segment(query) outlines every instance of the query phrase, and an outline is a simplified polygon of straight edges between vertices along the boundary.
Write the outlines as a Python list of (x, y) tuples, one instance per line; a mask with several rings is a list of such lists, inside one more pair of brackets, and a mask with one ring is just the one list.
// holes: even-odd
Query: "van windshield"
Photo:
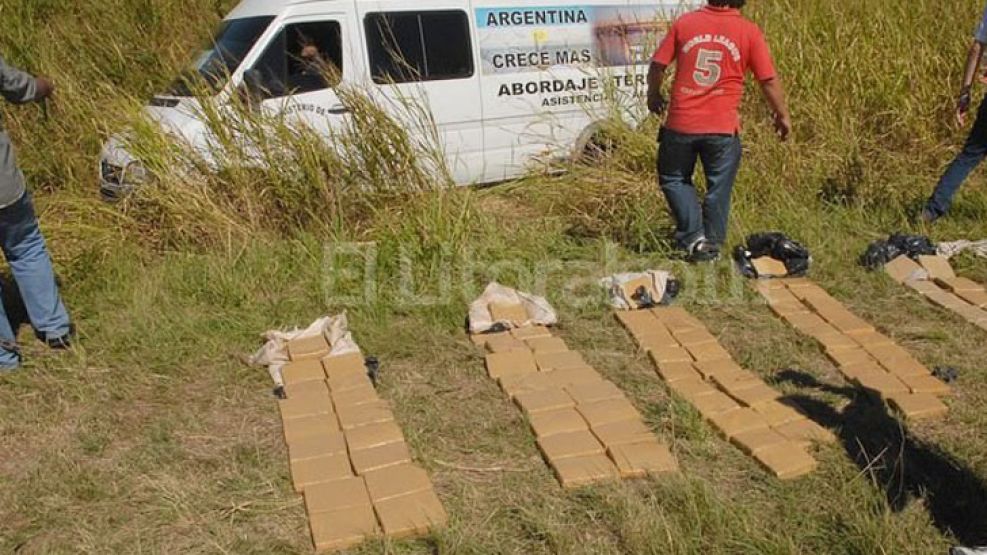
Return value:
[(193, 96), (194, 91), (206, 90), (215, 93), (220, 91), (226, 84), (229, 77), (239, 66), (258, 40), (274, 19), (272, 16), (260, 16), (223, 21), (215, 34), (210, 46), (200, 53), (190, 69), (185, 72), (169, 87), (168, 94), (181, 97)]

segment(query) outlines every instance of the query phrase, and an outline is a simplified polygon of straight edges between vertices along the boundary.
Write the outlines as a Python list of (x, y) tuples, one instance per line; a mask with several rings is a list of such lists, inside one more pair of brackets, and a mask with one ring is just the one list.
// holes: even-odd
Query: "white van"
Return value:
[[(201, 54), (191, 72), (215, 93), (220, 103), (247, 88), (264, 95), (258, 100), (264, 112), (285, 114), (287, 120), (326, 131), (346, 120), (347, 110), (322, 72), (313, 73), (306, 61), (317, 48), (317, 59), (331, 63), (345, 81), (380, 99), (410, 98), (429, 108), (451, 173), (458, 184), (488, 183), (518, 177), (535, 157), (565, 157), (582, 152), (607, 112), (603, 96), (613, 94), (640, 110), (649, 55), (676, 16), (699, 5), (701, 0), (662, 0), (639, 4), (629, 0), (597, 0), (593, 5), (577, 5), (565, 0), (420, 0), (243, 0), (222, 22), (210, 48)], [(167, 94), (155, 97), (147, 108), (149, 118), (194, 147), (208, 144), (208, 129), (198, 116), (197, 102), (181, 81)], [(104, 147), (100, 163), (101, 191), (108, 198), (118, 197), (146, 178), (141, 162), (130, 155), (121, 139), (114, 137)]]

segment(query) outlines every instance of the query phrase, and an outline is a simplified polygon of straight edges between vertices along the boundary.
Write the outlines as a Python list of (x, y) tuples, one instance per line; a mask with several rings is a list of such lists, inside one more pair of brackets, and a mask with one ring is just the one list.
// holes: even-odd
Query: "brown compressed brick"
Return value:
[(337, 420), (335, 414), (317, 414), (309, 416), (282, 421), (286, 443), (290, 444), (311, 436), (315, 435), (338, 432), (340, 428)]
[(726, 437), (731, 438), (738, 434), (755, 430), (767, 428), (768, 423), (765, 417), (749, 408), (743, 408), (712, 416), (708, 420), (723, 433)]
[(855, 377), (853, 380), (858, 386), (883, 398), (895, 395), (910, 393), (909, 389), (900, 379), (893, 375), (885, 372), (879, 373), (865, 374)]
[(890, 373), (900, 378), (907, 377), (918, 377), (931, 375), (930, 370), (924, 365), (913, 357), (909, 356), (906, 358), (900, 358), (881, 361), (880, 365)]
[(850, 337), (832, 327), (832, 332), (822, 333), (812, 336), (823, 345), (826, 353), (861, 349), (859, 345)]
[(620, 475), (618, 470), (610, 458), (602, 453), (592, 455), (552, 460), (551, 464), (561, 485), (567, 489), (579, 488), (590, 484), (618, 479)]
[(815, 470), (818, 465), (817, 461), (807, 453), (805, 449), (796, 444), (789, 442), (761, 450), (754, 455), (755, 459), (780, 479), (785, 480), (795, 479), (808, 474)]
[(852, 339), (862, 346), (867, 351), (872, 353), (872, 349), (880, 349), (895, 345), (892, 340), (888, 336), (876, 331), (865, 331), (863, 332), (857, 332), (846, 334)]
[(349, 430), (367, 425), (385, 422), (393, 421), (393, 414), (389, 404), (384, 401), (378, 401), (362, 405), (350, 406), (342, 406), (337, 408), (337, 415), (339, 419), (340, 425), (343, 430)]
[(700, 345), (691, 345), (686, 347), (689, 352), (697, 362), (732, 360), (731, 354), (718, 343), (709, 343)]
[(419, 466), (412, 464), (404, 464), (366, 473), (364, 477), (370, 497), (375, 504), (390, 499), (432, 489), (432, 485), (427, 472)]
[(326, 376), (330, 379), (352, 375), (367, 376), (367, 369), (365, 359), (361, 352), (322, 357), (321, 362), (325, 370)]
[(588, 424), (582, 416), (573, 408), (548, 411), (528, 415), (528, 419), (530, 424), (537, 437), (545, 437), (558, 434), (588, 430)]
[(984, 291), (984, 286), (967, 278), (959, 277), (952, 277), (954, 278), (942, 279), (936, 279), (936, 282), (940, 284), (943, 287), (955, 293), (961, 292), (980, 291)]
[(824, 292), (806, 296), (802, 301), (814, 311), (828, 321), (832, 317), (845, 316), (850, 312), (838, 301), (827, 293)]
[(603, 453), (604, 448), (597, 438), (588, 430), (563, 433), (538, 438), (537, 442), (542, 452), (549, 461), (566, 458)]
[(497, 353), (515, 351), (529, 351), (530, 349), (525, 342), (512, 336), (508, 332), (489, 339), (484, 343), (485, 349), (491, 353)]
[(284, 391), (286, 398), (293, 399), (303, 397), (329, 395), (328, 386), (324, 378), (317, 380), (308, 380), (284, 385)]
[(375, 402), (381, 399), (372, 385), (367, 384), (365, 386), (333, 393), (331, 396), (335, 407), (361, 405)]
[(392, 421), (366, 425), (351, 429), (344, 433), (347, 443), (350, 452), (373, 448), (389, 444), (403, 442), (405, 437), (398, 425)]
[(918, 262), (928, 273), (932, 279), (950, 279), (956, 277), (948, 258), (936, 255), (919, 255)]
[(696, 410), (705, 418), (709, 419), (720, 414), (741, 408), (741, 406), (734, 399), (727, 395), (717, 391), (708, 395), (704, 395), (694, 398), (691, 402)]
[(916, 394), (909, 393), (905, 394), (898, 394), (890, 396), (888, 400), (893, 407), (905, 415), (906, 419), (917, 420), (935, 418), (945, 416), (948, 412), (948, 408), (940, 399), (933, 395), (929, 394)]
[(792, 290), (815, 287), (815, 285), (812, 281), (805, 277), (788, 277), (777, 280), (787, 287)]
[(311, 381), (323, 382), (326, 378), (321, 362), (315, 358), (301, 361), (288, 363), (283, 366), (281, 371), (283, 381), (286, 386), (297, 384), (302, 382)]
[(677, 340), (668, 332), (663, 330), (662, 334), (650, 332), (648, 334), (635, 338), (640, 349), (646, 352), (657, 349), (666, 349), (680, 346)]
[(288, 444), (289, 459), (293, 461), (297, 461), (333, 455), (344, 454), (347, 452), (346, 440), (342, 432), (327, 432), (301, 438), (293, 442)]
[(831, 431), (808, 419), (803, 419), (774, 427), (776, 431), (792, 442), (803, 447), (809, 447), (813, 443), (835, 443), (837, 438)]
[(737, 434), (731, 438), (731, 442), (740, 449), (747, 455), (753, 455), (766, 449), (771, 448), (789, 441), (786, 437), (773, 429), (766, 427)]
[(586, 367), (587, 365), (581, 354), (574, 351), (565, 351), (567, 352), (547, 353), (535, 353), (535, 358), (538, 370), (542, 372), (547, 372), (555, 370)]
[(563, 390), (559, 388), (555, 388), (529, 392), (521, 392), (514, 396), (514, 401), (522, 410), (527, 415), (535, 414), (541, 412), (570, 408), (575, 407), (575, 401)]
[(987, 291), (981, 290), (967, 291), (959, 291), (955, 294), (965, 301), (976, 307), (981, 308), (987, 306)]
[(602, 375), (591, 367), (586, 366), (582, 367), (565, 368), (543, 373), (549, 377), (549, 381), (556, 387), (565, 387), (570, 385), (598, 383), (604, 381)]
[(949, 385), (932, 375), (927, 374), (916, 376), (899, 376), (899, 378), (909, 389), (912, 394), (930, 394), (938, 396), (949, 395), (952, 391)]
[(513, 329), (510, 333), (516, 338), (522, 340), (540, 337), (548, 337), (552, 335), (548, 327), (542, 326), (526, 326)]
[(681, 347), (654, 348), (648, 353), (653, 362), (659, 365), (666, 363), (687, 362), (691, 363), (694, 360), (687, 350)]
[(826, 318), (834, 327), (843, 332), (849, 334), (872, 331), (875, 331), (873, 326), (860, 318), (852, 314), (848, 314), (839, 317), (835, 317), (831, 319)]
[(750, 387), (729, 390), (730, 395), (739, 402), (749, 407), (753, 407), (766, 404), (770, 402), (775, 401), (780, 397), (780, 393), (764, 383), (755, 384)]
[(666, 446), (659, 443), (655, 438), (647, 441), (619, 445), (610, 447), (608, 453), (623, 478), (635, 478), (653, 475), (678, 472), (679, 466), (675, 458)]
[(503, 377), (515, 374), (524, 374), (538, 371), (533, 353), (522, 351), (505, 352), (491, 353), (486, 356), (486, 365), (489, 376), (494, 379), (499, 379)]
[(287, 349), (289, 357), (292, 361), (298, 361), (312, 359), (317, 359), (328, 354), (330, 347), (324, 336), (320, 334), (294, 339), (287, 342)]
[(813, 336), (818, 333), (831, 329), (831, 327), (823, 318), (816, 314), (808, 312), (792, 314), (786, 318), (787, 322), (796, 329), (808, 335)]
[(508, 375), (500, 378), (499, 382), (502, 389), (512, 399), (517, 395), (524, 392), (536, 391), (561, 387), (556, 381), (554, 374), (556, 372), (535, 372), (533, 373)]
[(787, 276), (788, 272), (784, 262), (769, 256), (762, 256), (757, 258), (752, 259), (751, 263), (756, 271), (759, 278), (764, 277), (782, 277)]
[(404, 441), (369, 448), (351, 452), (350, 457), (354, 471), (359, 475), (365, 475), (412, 463), (412, 459), (408, 446)]
[(788, 287), (789, 291), (800, 300), (804, 301), (811, 297), (816, 298), (824, 298), (829, 297), (828, 293), (822, 288), (816, 284), (808, 280), (805, 282), (796, 286), (792, 286)]
[(718, 391), (707, 382), (700, 380), (681, 380), (672, 383), (668, 383), (668, 387), (678, 396), (690, 402), (701, 396), (710, 395)]
[(776, 287), (765, 290), (759, 287), (759, 291), (769, 305), (800, 303), (801, 301), (790, 291), (782, 284), (782, 287)]
[(364, 389), (368, 387), (374, 387), (367, 374), (363, 374), (352, 373), (350, 374), (338, 374), (328, 379), (327, 382), (332, 393), (339, 393), (356, 389)]
[(905, 358), (911, 358), (911, 354), (905, 349), (889, 341), (887, 343), (881, 344), (872, 344), (863, 346), (866, 351), (879, 361), (900, 359)]
[(675, 331), (679, 331), (689, 329), (700, 329), (704, 328), (703, 324), (682, 307), (674, 306), (668, 307), (657, 307), (649, 311), (670, 330)]
[(531, 350), (536, 353), (554, 353), (565, 352), (569, 350), (564, 340), (557, 337), (542, 337), (540, 338), (532, 338), (525, 341), (529, 348)]
[(516, 325), (520, 325), (525, 323), (529, 320), (529, 316), (524, 306), (519, 303), (490, 303), (488, 306), (493, 322), (509, 322)]
[(430, 489), (416, 493), (379, 502), (374, 505), (382, 527), (386, 536), (395, 539), (399, 539), (428, 534), (433, 529), (445, 526), (448, 520), (447, 514), (434, 490)]
[(876, 373), (883, 373), (887, 371), (879, 364), (875, 360), (866, 362), (840, 366), (839, 369), (845, 378), (851, 381), (859, 377)]
[(340, 511), (319, 513), (315, 515), (310, 515), (310, 526), (314, 545), (317, 552), (337, 551), (354, 548), (368, 539), (379, 536), (380, 532), (373, 506), (367, 505)]
[(808, 314), (810, 313), (808, 307), (800, 301), (795, 301), (789, 302), (779, 302), (768, 304), (771, 311), (780, 317), (787, 320), (790, 316), (798, 316)]
[(716, 343), (716, 338), (704, 328), (695, 329), (675, 330), (672, 333), (673, 337), (682, 345), (686, 347), (702, 345), (712, 343)]
[(321, 513), (338, 511), (371, 505), (371, 500), (366, 483), (362, 477), (354, 477), (311, 485), (305, 489), (305, 505), (309, 515), (315, 515)]
[(963, 306), (952, 309), (951, 310), (969, 322), (975, 325), (987, 319), (987, 313), (978, 307), (968, 304), (964, 302)]
[(591, 427), (601, 426), (605, 424), (627, 420), (640, 419), (640, 415), (631, 403), (625, 399), (616, 399), (606, 401), (577, 405), (576, 409), (587, 421)]
[(329, 394), (322, 396), (309, 396), (297, 398), (279, 400), (278, 403), (282, 418), (282, 420), (288, 420), (307, 417), (321, 414), (326, 415), (330, 415), (334, 413)]
[(592, 427), (591, 431), (605, 447), (609, 447), (631, 443), (636, 443), (655, 438), (654, 434), (639, 417), (600, 425)]
[(885, 265), (885, 272), (894, 280), (900, 283), (905, 283), (910, 281), (926, 279), (928, 275), (928, 271), (924, 269), (917, 263), (905, 255), (901, 255)]
[(619, 311), (614, 314), (617, 319), (629, 332), (636, 335), (638, 332), (642, 332), (653, 329), (663, 329), (663, 327), (650, 311), (645, 310), (643, 311)]
[(695, 369), (702, 375), (704, 379), (713, 379), (714, 376), (721, 375), (735, 374), (739, 372), (745, 372), (737, 363), (731, 359), (722, 359), (720, 360), (703, 360), (697, 361), (694, 365)]
[(770, 426), (776, 427), (804, 420), (807, 418), (790, 405), (779, 401), (768, 403), (754, 407), (754, 411), (763, 416)]
[(970, 305), (953, 293), (934, 284), (931, 288), (922, 290), (922, 294), (930, 301), (949, 310), (957, 311)]
[(766, 295), (774, 291), (783, 290), (787, 289), (784, 279), (772, 279), (770, 280), (755, 280), (751, 282), (752, 287), (757, 291), (763, 295)]
[(861, 348), (856, 349), (835, 351), (826, 350), (826, 355), (838, 366), (848, 366), (856, 364), (862, 364), (876, 361), (871, 354)]
[(608, 381), (604, 381), (595, 383), (571, 385), (565, 388), (570, 397), (578, 404), (583, 404), (614, 399), (624, 399), (625, 396), (622, 390), (613, 383)]
[(483, 332), (470, 335), (471, 340), (476, 346), (485, 347), (487, 343), (492, 340), (500, 340), (506, 338), (513, 338), (513, 335), (508, 331), (502, 331), (498, 332)]
[(666, 382), (671, 383), (683, 380), (700, 380), (702, 377), (691, 363), (664, 363), (657, 366), (657, 372)]
[(349, 459), (345, 453), (289, 462), (293, 485), (296, 492), (300, 493), (312, 485), (346, 479), (354, 477), (354, 473)]
[(761, 379), (754, 373), (741, 369), (737, 370), (719, 372), (712, 375), (712, 381), (721, 389), (728, 392), (734, 389), (740, 389), (751, 386), (757, 383), (763, 383)]

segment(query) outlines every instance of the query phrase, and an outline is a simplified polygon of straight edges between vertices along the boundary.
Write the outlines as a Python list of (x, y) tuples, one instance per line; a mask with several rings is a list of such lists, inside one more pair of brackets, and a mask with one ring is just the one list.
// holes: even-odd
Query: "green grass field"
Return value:
[[(765, 110), (753, 96), (745, 109), (745, 162), (735, 199), (732, 241), (761, 230), (783, 230), (813, 249), (813, 279), (930, 365), (953, 365), (962, 373), (946, 420), (907, 427), (847, 385), (816, 346), (774, 317), (725, 262), (696, 269), (670, 259), (667, 211), (653, 180), (653, 139), (648, 130), (620, 135), (614, 159), (556, 176), (537, 176), (492, 188), (429, 192), (357, 191), (312, 181), (312, 173), (227, 172), (186, 188), (173, 176), (156, 194), (119, 207), (98, 201), (95, 166), (102, 140), (128, 122), (145, 98), (163, 87), (230, 4), (229, 0), (106, 0), (72, 4), (53, 0), (5, 0), (0, 8), (0, 51), (8, 60), (54, 77), (61, 90), (46, 117), (38, 107), (2, 108), (36, 198), (81, 340), (73, 353), (51, 354), (23, 332), (27, 361), (23, 371), (0, 379), (0, 553), (150, 552), (293, 553), (311, 551), (302, 501), (291, 490), (277, 407), (266, 370), (243, 364), (265, 329), (305, 324), (324, 313), (348, 310), (357, 341), (383, 362), (381, 396), (391, 400), (417, 459), (427, 468), (452, 519), (448, 528), (424, 540), (363, 546), (360, 553), (941, 553), (956, 541), (987, 543), (987, 335), (855, 261), (869, 242), (898, 230), (931, 233), (936, 240), (987, 238), (987, 207), (982, 172), (975, 173), (950, 219), (930, 231), (910, 225), (907, 215), (926, 195), (964, 136), (949, 120), (963, 58), (981, 1), (937, 2), (751, 0), (748, 13), (766, 28), (791, 97), (796, 137), (782, 146), (771, 137)], [(523, 419), (484, 373), (482, 358), (461, 330), (467, 304), (491, 278), (548, 296), (561, 314), (560, 335), (626, 392), (683, 464), (682, 476), (562, 492), (542, 459)], [(797, 482), (780, 483), (715, 434), (688, 405), (675, 401), (607, 309), (595, 281), (615, 271), (671, 267), (687, 284), (682, 303), (703, 320), (741, 364), (763, 375), (837, 433), (842, 441), (819, 452), (820, 470)], [(987, 261), (964, 255), (956, 265), (966, 277), (987, 282)], [(221, 192), (222, 202), (203, 204), (205, 185)], [(401, 170), (396, 163), (380, 170), (385, 177)], [(269, 214), (283, 214), (271, 230)], [(320, 209), (331, 192), (332, 210)]]

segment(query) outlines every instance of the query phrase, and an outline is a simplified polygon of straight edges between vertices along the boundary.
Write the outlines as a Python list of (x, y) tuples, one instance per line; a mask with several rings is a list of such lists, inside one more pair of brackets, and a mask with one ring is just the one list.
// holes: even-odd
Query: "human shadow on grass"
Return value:
[(838, 432), (838, 437), (854, 462), (874, 479), (877, 486), (883, 489), (890, 507), (897, 512), (904, 510), (912, 498), (922, 497), (937, 528), (945, 534), (952, 534), (961, 543), (967, 545), (987, 545), (987, 486), (973, 471), (948, 453), (913, 436), (906, 426), (893, 417), (883, 403), (855, 386), (839, 387), (822, 383), (812, 376), (797, 370), (785, 370), (776, 376), (776, 380), (841, 396), (851, 401), (841, 413), (826, 402), (803, 395), (788, 396), (784, 399), (821, 425)]

